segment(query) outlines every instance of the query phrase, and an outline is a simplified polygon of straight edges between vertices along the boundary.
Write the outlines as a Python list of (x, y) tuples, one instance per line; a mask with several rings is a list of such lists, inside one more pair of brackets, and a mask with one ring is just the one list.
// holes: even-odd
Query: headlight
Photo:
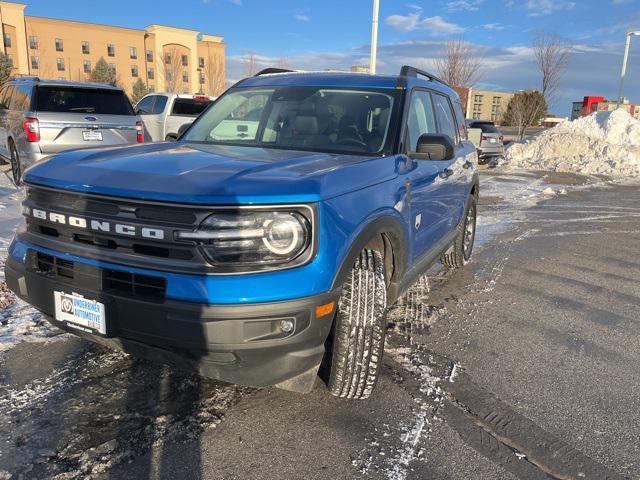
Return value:
[(224, 210), (208, 216), (194, 232), (178, 232), (177, 237), (181, 240), (196, 241), (201, 247), (208, 261), (224, 272), (241, 272), (277, 269), (300, 265), (309, 259), (313, 252), (313, 237), (312, 233), (313, 211), (307, 207), (296, 209), (270, 210)]

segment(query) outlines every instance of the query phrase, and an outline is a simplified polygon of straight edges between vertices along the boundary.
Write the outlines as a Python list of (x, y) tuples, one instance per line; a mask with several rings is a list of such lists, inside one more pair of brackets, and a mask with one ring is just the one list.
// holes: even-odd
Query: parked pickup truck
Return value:
[(24, 221), (11, 244), (5, 270), (7, 284), (19, 296), (45, 314), (54, 325), (97, 342), (188, 367), (209, 377), (252, 386), (275, 386), (301, 392), (310, 391), (319, 373), (334, 396), (366, 399), (371, 393), (382, 365), (387, 310), (434, 262), (441, 261), (449, 268), (461, 267), (469, 261), (474, 243), (478, 193), (477, 152), (467, 137), (459, 96), (432, 74), (405, 66), (398, 75), (388, 76), (327, 72), (288, 72), (272, 68), (243, 80), (227, 91), (186, 130), (177, 142), (71, 151), (56, 155), (25, 171), (26, 197), (23, 206)]
[(208, 96), (168, 93), (153, 93), (145, 96), (135, 105), (135, 112), (144, 120), (147, 137), (155, 142), (169, 140), (175, 140), (179, 135), (181, 127), (189, 125), (206, 109), (214, 99)]

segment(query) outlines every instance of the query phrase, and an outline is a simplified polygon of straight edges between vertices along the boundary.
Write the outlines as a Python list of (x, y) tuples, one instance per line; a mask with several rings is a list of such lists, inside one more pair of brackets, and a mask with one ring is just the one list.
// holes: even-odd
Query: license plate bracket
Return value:
[(86, 141), (103, 141), (103, 136), (101, 131), (97, 130), (83, 130), (82, 132), (83, 140)]

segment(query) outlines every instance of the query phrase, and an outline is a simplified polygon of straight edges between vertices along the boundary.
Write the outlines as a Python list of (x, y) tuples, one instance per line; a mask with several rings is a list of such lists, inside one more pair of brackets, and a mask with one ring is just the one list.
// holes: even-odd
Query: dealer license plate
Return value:
[(54, 291), (55, 309), (55, 316), (56, 320), (66, 323), (69, 327), (74, 328), (90, 333), (98, 332), (106, 336), (106, 323), (105, 308), (104, 304), (94, 300), (84, 298), (83, 296), (75, 294), (69, 294), (58, 291)]
[(102, 141), (103, 139), (102, 133), (101, 131), (93, 130), (86, 130), (82, 132), (84, 142), (85, 141)]

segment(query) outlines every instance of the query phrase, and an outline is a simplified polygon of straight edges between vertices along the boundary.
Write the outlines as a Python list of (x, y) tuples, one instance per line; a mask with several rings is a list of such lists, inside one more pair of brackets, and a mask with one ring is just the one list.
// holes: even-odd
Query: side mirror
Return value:
[(415, 152), (410, 152), (408, 156), (415, 159), (422, 160), (449, 160), (453, 158), (455, 154), (455, 147), (453, 141), (448, 135), (440, 134), (422, 134), (418, 140)]
[(178, 137), (182, 136), (183, 133), (189, 128), (191, 124), (189, 123), (188, 123), (180, 126), (178, 130)]
[(171, 141), (173, 142), (177, 140), (178, 138), (178, 134), (172, 133), (170, 133), (166, 135), (166, 139), (167, 141)]

